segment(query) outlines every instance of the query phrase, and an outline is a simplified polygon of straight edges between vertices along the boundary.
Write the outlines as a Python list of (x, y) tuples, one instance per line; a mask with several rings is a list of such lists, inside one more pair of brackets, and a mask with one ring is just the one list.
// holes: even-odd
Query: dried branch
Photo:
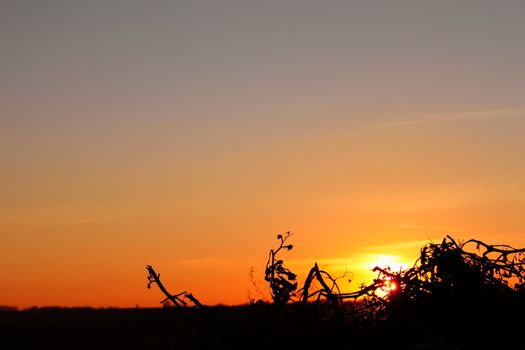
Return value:
[(192, 293), (189, 293), (185, 291), (174, 295), (168, 292), (168, 291), (163, 284), (160, 279), (160, 274), (157, 274), (151, 265), (147, 265), (146, 268), (149, 274), (147, 277), (148, 279), (148, 283), (147, 288), (150, 289), (152, 284), (156, 284), (161, 291), (166, 297), (161, 303), (165, 303), (169, 301), (176, 307), (183, 307), (187, 306), (187, 302), (180, 298), (182, 296), (191, 301), (194, 305), (198, 307), (202, 306), (198, 299), (195, 298)]
[[(341, 293), (337, 280), (314, 264), (307, 276), (302, 288), (295, 292), (295, 284), (293, 289), (286, 289), (288, 285), (281, 281), (292, 272), (283, 267), (283, 261), (275, 258), (276, 254), (283, 248), (289, 247), (285, 244), (289, 234), (285, 236), (279, 235), (280, 244), (278, 248), (270, 251), (266, 273), (276, 303), (286, 300), (299, 301), (303, 303), (326, 301), (330, 303), (335, 314), (339, 313), (341, 303), (346, 300), (354, 301), (350, 318), (359, 322), (379, 320), (387, 316), (390, 308), (417, 327), (421, 328), (409, 313), (398, 305), (399, 302), (410, 303), (430, 298), (446, 303), (447, 298), (467, 297), (480, 294), (498, 297), (514, 292), (525, 292), (525, 249), (516, 249), (507, 245), (491, 245), (472, 239), (462, 243), (447, 235), (441, 243), (429, 243), (421, 249), (419, 258), (412, 267), (404, 270), (393, 271), (389, 268), (376, 267), (372, 270), (378, 274), (374, 281), (368, 285), (362, 285), (359, 290), (347, 293)], [(295, 274), (291, 274), (295, 283)], [(316, 283), (318, 289), (313, 289)], [(298, 300), (293, 299), (298, 294)], [(327, 282), (331, 281), (331, 287)]]

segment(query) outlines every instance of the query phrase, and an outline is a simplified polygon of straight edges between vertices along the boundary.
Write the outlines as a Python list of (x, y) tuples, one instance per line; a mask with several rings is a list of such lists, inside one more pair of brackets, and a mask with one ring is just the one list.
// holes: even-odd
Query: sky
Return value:
[(525, 246), (525, 40), (525, 2), (517, 0), (369, 1), (57, 1), (1, 0), (0, 7), (0, 263), (4, 271), (0, 284), (0, 305), (37, 306), (156, 307), (163, 298), (159, 291), (146, 289), (146, 263), (155, 266), (170, 291), (192, 291), (204, 304), (240, 304), (269, 294), (262, 278), (269, 248), (275, 247), (277, 234), (292, 230), (294, 249), (282, 257), (302, 277), (315, 262), (336, 275), (345, 269), (352, 272), (352, 282), (342, 288), (355, 289), (370, 277), (369, 268), (374, 264), (412, 265), (423, 243), (446, 236)]

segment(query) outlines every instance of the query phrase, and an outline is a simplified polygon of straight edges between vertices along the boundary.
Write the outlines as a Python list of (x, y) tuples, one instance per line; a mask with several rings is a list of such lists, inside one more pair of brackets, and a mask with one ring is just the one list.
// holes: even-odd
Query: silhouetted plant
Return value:
[(478, 240), (472, 239), (465, 242), (456, 242), (452, 237), (446, 236), (441, 243), (429, 243), (420, 250), (420, 257), (412, 268), (397, 272), (377, 267), (373, 269), (379, 273), (377, 283), (387, 280), (394, 281), (398, 287), (394, 294), (397, 298), (410, 299), (427, 298), (431, 296), (436, 297), (469, 296), (483, 294), (500, 295), (523, 291), (525, 279), (525, 249), (516, 249), (507, 245), (490, 245)]
[(253, 289), (253, 292), (258, 294), (260, 298), (256, 299), (252, 297), (252, 293), (251, 289), (247, 289), (249, 303), (253, 305), (254, 304), (263, 304), (264, 302), (265, 297), (263, 293), (260, 289), (257, 282), (256, 282), (254, 274), (255, 270), (253, 266), (251, 266), (249, 270), (249, 277), (251, 285)]
[[(290, 235), (288, 232), (285, 236), (277, 235), (281, 245), (276, 249), (271, 250), (266, 269), (266, 279), (269, 283), (275, 304), (283, 304), (289, 301), (307, 303), (324, 301), (329, 302), (336, 315), (341, 316), (341, 306), (344, 301), (352, 301), (349, 307), (345, 308), (347, 319), (362, 323), (376, 322), (385, 319), (394, 308), (400, 313), (400, 306), (431, 299), (436, 304), (446, 304), (449, 299), (470, 298), (474, 295), (481, 295), (489, 297), (499, 297), (519, 293), (525, 294), (525, 249), (516, 249), (507, 245), (490, 245), (474, 239), (461, 243), (446, 235), (441, 243), (430, 243), (421, 248), (419, 257), (413, 267), (403, 270), (393, 271), (388, 267), (376, 267), (372, 270), (378, 274), (371, 284), (361, 286), (357, 291), (342, 293), (335, 278), (325, 271), (320, 270), (316, 262), (308, 275), (302, 288), (297, 291), (296, 275), (283, 266), (283, 260), (276, 260), (276, 254), (283, 248), (292, 249), (292, 245), (285, 244)], [(404, 308), (401, 312), (411, 323), (411, 317)], [(315, 282), (318, 286), (313, 288)]]
[[(283, 235), (277, 235), (278, 246), (270, 250), (265, 269), (265, 279), (268, 283), (273, 303), (279, 306), (276, 313), (264, 302), (251, 300), (252, 305), (241, 312), (256, 321), (258, 332), (274, 347), (283, 346), (301, 341), (302, 347), (323, 344), (327, 340), (351, 339), (354, 347), (373, 348), (420, 348), (417, 346), (446, 346), (452, 344), (464, 349), (495, 348), (521, 348), (522, 319), (525, 312), (525, 249), (516, 249), (507, 245), (491, 245), (474, 239), (462, 242), (447, 236), (439, 243), (430, 242), (420, 249), (420, 255), (412, 267), (396, 271), (386, 267), (375, 267), (376, 277), (371, 283), (362, 285), (352, 292), (343, 292), (339, 285), (340, 279), (346, 275), (335, 278), (315, 263), (307, 275), (303, 285), (299, 287), (297, 275), (286, 266), (282, 256), (282, 250), (293, 250), (293, 245), (289, 242), (291, 234), (287, 232)], [(162, 302), (184, 307), (191, 303), (197, 306), (202, 305), (191, 293), (185, 292), (170, 294), (160, 280), (160, 275), (148, 264), (148, 288), (155, 283), (166, 297)], [(196, 315), (206, 315), (210, 309), (202, 308)], [(490, 335), (490, 341), (477, 334)]]
[(182, 296), (187, 299), (197, 307), (203, 306), (198, 299), (194, 297), (192, 293), (188, 293), (186, 291), (175, 294), (170, 294), (164, 286), (160, 279), (160, 274), (157, 274), (151, 265), (147, 265), (146, 268), (148, 272), (148, 281), (147, 288), (150, 289), (152, 284), (156, 284), (161, 291), (166, 297), (160, 303), (166, 305), (167, 302), (171, 302), (175, 307), (183, 307), (187, 306), (187, 302), (180, 298)]
[[(339, 330), (346, 330), (354, 336), (363, 337), (362, 333), (390, 337), (403, 337), (405, 344), (415, 344), (422, 341), (431, 344), (446, 344), (479, 331), (486, 332), (519, 332), (519, 323), (525, 310), (525, 249), (516, 249), (507, 245), (492, 245), (472, 239), (462, 243), (447, 235), (440, 243), (429, 243), (421, 248), (419, 257), (411, 268), (395, 271), (387, 267), (375, 267), (376, 277), (371, 283), (361, 285), (356, 291), (342, 292), (338, 284), (340, 277), (334, 278), (315, 263), (306, 277), (304, 284), (299, 288), (296, 274), (286, 267), (281, 255), (283, 250), (292, 250), (294, 246), (288, 242), (291, 235), (288, 231), (283, 235), (277, 235), (278, 245), (275, 249), (270, 249), (265, 271), (265, 279), (269, 284), (271, 296), (275, 305), (291, 310), (298, 310), (298, 318), (294, 318), (294, 313), (279, 313), (278, 321), (271, 321), (269, 326), (303, 335), (314, 333), (322, 339), (323, 334), (338, 334)], [(191, 303), (196, 306), (202, 305), (191, 293), (185, 292), (174, 294), (169, 293), (152, 267), (148, 265), (148, 288), (155, 283), (166, 297), (162, 302), (168, 302), (178, 307), (183, 307)], [(466, 335), (454, 333), (459, 326), (467, 329)], [(252, 310), (264, 310), (265, 305), (260, 305)], [(472, 340), (467, 338), (461, 345), (469, 344)], [(496, 324), (486, 320), (498, 320)]]
[(289, 244), (285, 244), (287, 240), (291, 235), (291, 232), (286, 232), (284, 236), (280, 234), (276, 236), (279, 241), (279, 245), (275, 250), (271, 249), (268, 258), (265, 271), (265, 279), (270, 285), (270, 290), (271, 296), (275, 304), (282, 305), (286, 304), (291, 298), (295, 296), (295, 292), (297, 288), (297, 276), (287, 268), (283, 266), (283, 260), (279, 259), (276, 259), (277, 254), (283, 249), (292, 250), (294, 245)]

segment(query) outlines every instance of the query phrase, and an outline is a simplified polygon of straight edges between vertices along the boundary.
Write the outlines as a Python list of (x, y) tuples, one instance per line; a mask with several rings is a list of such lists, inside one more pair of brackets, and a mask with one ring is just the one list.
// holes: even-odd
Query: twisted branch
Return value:
[(157, 274), (151, 265), (147, 265), (146, 268), (149, 274), (147, 277), (148, 281), (147, 288), (150, 289), (152, 284), (156, 284), (161, 291), (166, 297), (166, 298), (161, 301), (162, 304), (170, 300), (174, 306), (179, 307), (187, 307), (187, 302), (180, 298), (182, 296), (191, 301), (194, 305), (198, 307), (202, 306), (198, 299), (194, 297), (192, 293), (189, 293), (185, 291), (174, 295), (168, 292), (168, 291), (163, 284), (160, 279), (160, 274)]

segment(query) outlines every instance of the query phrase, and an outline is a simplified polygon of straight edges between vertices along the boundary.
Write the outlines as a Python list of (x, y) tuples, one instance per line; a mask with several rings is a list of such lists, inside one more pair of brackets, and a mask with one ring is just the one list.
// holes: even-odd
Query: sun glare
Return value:
[(376, 267), (385, 268), (389, 267), (391, 271), (399, 271), (407, 268), (408, 264), (404, 262), (400, 256), (392, 255), (375, 254), (370, 257), (370, 259), (367, 263), (367, 268), (371, 270)]
[[(372, 274), (372, 270), (376, 267), (384, 269), (389, 269), (393, 272), (397, 272), (405, 269), (409, 267), (409, 263), (401, 256), (397, 255), (375, 254), (370, 254), (364, 263), (364, 267)], [(376, 292), (378, 296), (384, 297), (391, 293), (396, 291), (399, 287), (395, 281), (389, 280), (385, 280), (383, 285)], [(377, 273), (373, 273), (373, 278), (377, 278)]]
[(383, 292), (385, 295), (396, 291), (398, 286), (397, 285), (394, 281), (385, 281), (385, 282), (382, 288), (380, 288), (382, 293)]

